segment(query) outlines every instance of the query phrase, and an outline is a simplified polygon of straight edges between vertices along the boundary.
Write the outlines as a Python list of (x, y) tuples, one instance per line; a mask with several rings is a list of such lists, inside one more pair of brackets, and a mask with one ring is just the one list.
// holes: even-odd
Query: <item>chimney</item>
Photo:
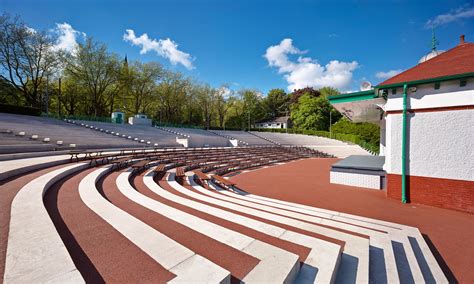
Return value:
[(465, 43), (465, 35), (461, 35), (460, 37), (460, 41), (459, 45), (461, 45)]

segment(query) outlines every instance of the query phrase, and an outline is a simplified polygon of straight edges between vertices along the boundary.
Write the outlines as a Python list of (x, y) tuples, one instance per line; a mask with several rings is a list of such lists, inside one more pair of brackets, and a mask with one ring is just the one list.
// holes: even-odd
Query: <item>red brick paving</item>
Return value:
[(474, 215), (450, 210), (415, 204), (403, 204), (399, 201), (387, 198), (384, 191), (366, 189), (329, 183), (329, 171), (332, 164), (338, 161), (338, 159), (308, 159), (240, 174), (231, 178), (241, 188), (251, 193), (264, 196), (347, 213), (384, 220), (416, 227), (431, 241), (454, 275), (447, 274), (448, 278), (453, 276), (461, 283), (474, 283), (474, 247), (471, 243), (474, 239)]

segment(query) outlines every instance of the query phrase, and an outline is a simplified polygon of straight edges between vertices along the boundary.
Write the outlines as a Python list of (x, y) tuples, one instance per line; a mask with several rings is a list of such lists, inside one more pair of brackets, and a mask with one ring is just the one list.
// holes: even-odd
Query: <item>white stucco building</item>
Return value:
[(404, 202), (414, 202), (474, 213), (474, 64), (474, 44), (465, 42), (462, 35), (460, 42), (456, 47), (444, 52), (434, 50), (421, 58), (419, 64), (377, 85), (373, 90), (330, 97), (331, 104), (352, 121), (368, 121), (380, 123), (381, 129), (381, 155), (385, 157), (383, 168), (385, 176), (380, 179), (386, 179), (385, 186), (388, 197), (400, 199)]
[(291, 128), (291, 124), (290, 117), (288, 116), (284, 116), (280, 117), (277, 117), (273, 119), (257, 122), (254, 124), (255, 128), (269, 128), (278, 129), (278, 128), (282, 129)]

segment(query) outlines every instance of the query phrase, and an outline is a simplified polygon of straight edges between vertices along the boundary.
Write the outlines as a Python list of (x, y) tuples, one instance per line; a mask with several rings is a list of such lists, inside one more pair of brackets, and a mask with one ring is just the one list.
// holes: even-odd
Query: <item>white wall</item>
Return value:
[(278, 123), (280, 124), (274, 123), (258, 123), (254, 126), (256, 126), (256, 128), (267, 128), (278, 129), (283, 128), (283, 129), (287, 128), (286, 123)]
[[(424, 112), (412, 113), (407, 115), (407, 126), (409, 168), (406, 173), (410, 175), (451, 179), (474, 180), (474, 110), (454, 110), (452, 111)], [(401, 174), (401, 148), (402, 114), (388, 114), (386, 120), (386, 156), (385, 169), (388, 173)]]
[(371, 175), (355, 173), (336, 172), (330, 171), (330, 182), (336, 184), (340, 184), (359, 187), (374, 189), (381, 189), (381, 177), (376, 175)]
[[(417, 92), (408, 92), (408, 108), (411, 109), (433, 108), (442, 107), (474, 105), (474, 79), (470, 78), (467, 82), (466, 86), (462, 87), (459, 86), (459, 80), (455, 80), (441, 83), (440, 89), (436, 90), (434, 88), (434, 83), (417, 86)], [(388, 90), (388, 100), (385, 106), (385, 111), (399, 111), (403, 109), (403, 88), (397, 88), (397, 94), (392, 95), (391, 90)]]
[(385, 156), (386, 140), (386, 119), (384, 118), (383, 117), (379, 123), (380, 129), (380, 133), (379, 156)]

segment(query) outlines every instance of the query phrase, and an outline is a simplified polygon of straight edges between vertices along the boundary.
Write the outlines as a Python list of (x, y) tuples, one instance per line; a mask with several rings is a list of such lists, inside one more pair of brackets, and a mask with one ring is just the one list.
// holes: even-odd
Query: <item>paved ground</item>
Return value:
[(385, 198), (385, 192), (333, 184), (329, 184), (329, 171), (332, 164), (338, 161), (338, 159), (306, 159), (264, 169), (242, 173), (231, 178), (241, 188), (251, 193), (293, 202), (379, 219), (411, 226), (418, 227), (429, 245), (431, 243), (437, 248), (433, 251), (440, 264), (447, 264), (443, 269), (451, 282), (468, 283), (474, 283), (474, 247), (472, 243), (474, 239), (474, 215), (421, 205), (409, 204), (403, 204), (396, 200)]

